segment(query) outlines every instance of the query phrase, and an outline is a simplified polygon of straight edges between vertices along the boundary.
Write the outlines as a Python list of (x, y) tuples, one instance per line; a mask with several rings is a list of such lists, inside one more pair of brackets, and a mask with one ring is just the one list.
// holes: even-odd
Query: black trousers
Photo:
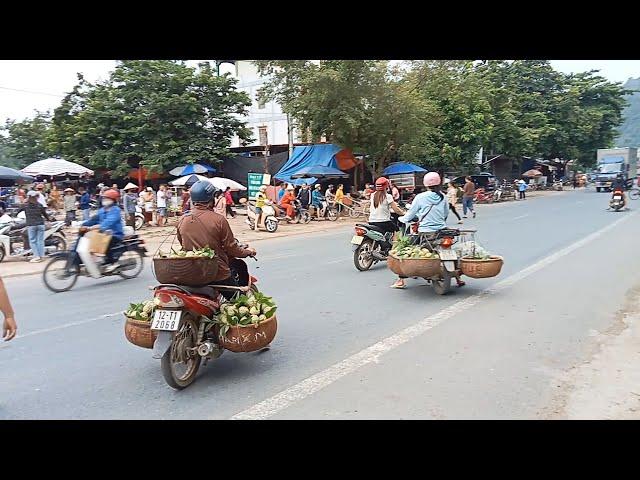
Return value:
[(519, 199), (525, 199), (525, 191), (519, 191)]
[(105, 257), (104, 263), (109, 264), (113, 263), (117, 261), (121, 253), (115, 256), (113, 250), (122, 243), (122, 240), (112, 237)]
[(396, 225), (393, 221), (387, 221), (383, 222), (369, 222), (370, 225), (373, 225), (380, 228), (384, 230), (384, 232), (394, 232), (398, 230), (397, 226)]
[[(211, 283), (218, 285), (235, 286), (235, 287), (239, 286), (237, 281), (234, 277), (232, 272), (231, 276), (223, 280), (218, 280)], [(220, 293), (226, 300), (231, 301), (232, 299), (238, 292), (237, 290), (226, 290), (220, 289)]]
[(450, 207), (450, 211), (452, 211), (456, 217), (457, 217), (460, 222), (461, 220), (461, 218), (454, 205), (450, 204), (449, 207)]

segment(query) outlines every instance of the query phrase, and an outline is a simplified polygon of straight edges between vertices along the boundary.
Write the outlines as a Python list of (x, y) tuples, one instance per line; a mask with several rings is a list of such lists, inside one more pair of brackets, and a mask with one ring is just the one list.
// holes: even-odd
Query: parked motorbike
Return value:
[[(270, 201), (267, 201), (262, 208), (262, 215), (260, 225), (257, 227), (262, 227), (270, 233), (273, 233), (277, 230), (279, 222), (274, 208)], [(246, 199), (241, 199), (241, 203), (247, 203), (247, 218), (246, 222), (252, 230), (255, 228), (255, 223), (257, 216), (255, 209), (255, 203), (250, 202), (246, 202)]]
[(213, 285), (198, 288), (168, 284), (159, 285), (153, 288), (156, 307), (151, 327), (157, 334), (153, 349), (153, 358), (161, 360), (161, 368), (163, 376), (168, 385), (177, 390), (187, 387), (194, 381), (202, 360), (206, 363), (221, 356), (225, 349), (220, 345), (217, 328), (211, 319), (219, 312), (220, 305), (225, 301), (220, 291), (236, 291), (242, 293), (257, 291), (256, 283), (257, 279), (249, 274), (246, 263), (240, 259), (233, 259), (230, 265), (233, 275), (241, 286), (237, 287)]
[(609, 208), (617, 212), (621, 210), (624, 206), (624, 193), (622, 189), (616, 188), (613, 193), (609, 203)]
[[(33, 254), (28, 241), (28, 236), (25, 217), (23, 211), (15, 218), (8, 219), (6, 215), (3, 218), (3, 223), (0, 223), (0, 263), (7, 257), (27, 257)], [(65, 223), (64, 221), (45, 222), (45, 231), (44, 235), (45, 243), (45, 254), (49, 254), (58, 251), (64, 251), (67, 247), (66, 235), (63, 230)]]
[[(112, 249), (112, 256), (119, 266), (114, 270), (110, 271), (106, 269), (107, 265), (96, 263), (95, 257), (89, 253), (86, 247), (89, 241), (85, 236), (86, 228), (82, 227), (79, 232), (78, 237), (70, 250), (52, 253), (51, 259), (47, 264), (43, 272), (43, 280), (46, 287), (56, 293), (67, 291), (73, 287), (80, 276), (88, 276), (94, 278), (99, 278), (118, 275), (125, 279), (131, 279), (139, 276), (144, 267), (144, 261), (147, 251), (144, 245), (144, 241), (135, 234), (126, 235), (120, 243)], [(130, 227), (125, 227), (126, 231), (131, 231)]]

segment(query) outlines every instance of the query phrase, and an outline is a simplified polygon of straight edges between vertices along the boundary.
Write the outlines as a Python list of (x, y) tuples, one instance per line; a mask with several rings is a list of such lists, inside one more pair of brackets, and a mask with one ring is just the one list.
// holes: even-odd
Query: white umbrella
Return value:
[(79, 176), (86, 175), (94, 175), (93, 171), (81, 165), (58, 158), (48, 158), (48, 159), (37, 161), (22, 169), (22, 172), (32, 176), (56, 176), (75, 175)]
[(206, 179), (209, 181), (217, 188), (224, 191), (228, 187), (233, 191), (237, 191), (241, 190), (242, 191), (247, 190), (247, 188), (237, 182), (227, 178), (219, 177), (214, 177)]
[(186, 175), (176, 179), (170, 182), (169, 183), (174, 186), (185, 186), (188, 180), (189, 180), (193, 177), (198, 177), (196, 178), (200, 181), (204, 181), (208, 180), (208, 178), (203, 176), (194, 174), (189, 174), (191, 175)]

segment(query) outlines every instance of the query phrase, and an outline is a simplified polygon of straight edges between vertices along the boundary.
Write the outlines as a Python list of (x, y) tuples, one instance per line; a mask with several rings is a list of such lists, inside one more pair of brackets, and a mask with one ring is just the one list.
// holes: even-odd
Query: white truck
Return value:
[(594, 177), (595, 184), (597, 192), (610, 190), (612, 182), (619, 174), (623, 176), (628, 188), (632, 187), (635, 178), (637, 174), (637, 148), (631, 147), (626, 147), (622, 148), (597, 149), (597, 168)]

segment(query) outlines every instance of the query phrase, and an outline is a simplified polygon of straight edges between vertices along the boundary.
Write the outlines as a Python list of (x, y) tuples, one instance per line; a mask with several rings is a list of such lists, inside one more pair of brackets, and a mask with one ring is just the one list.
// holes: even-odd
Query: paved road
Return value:
[(249, 264), (262, 289), (278, 301), (279, 332), (270, 352), (238, 355), (229, 352), (200, 370), (196, 383), (179, 393), (165, 385), (158, 360), (124, 340), (122, 311), (129, 302), (146, 298), (154, 281), (149, 270), (135, 281), (81, 279), (71, 293), (49, 294), (37, 276), (6, 280), (20, 326), (20, 337), (0, 346), (0, 418), (114, 419), (291, 418), (531, 418), (552, 416), (562, 405), (560, 376), (594, 354), (593, 332), (604, 332), (617, 322), (616, 313), (636, 284), (634, 243), (620, 240), (639, 236), (640, 228), (636, 210), (620, 213), (605, 212), (607, 196), (590, 191), (570, 191), (519, 202), (479, 208), (478, 218), (466, 223), (479, 229), (479, 240), (507, 260), (502, 273), (496, 279), (469, 280), (466, 287), (438, 297), (423, 281), (409, 280), (406, 291), (390, 290), (393, 276), (382, 264), (365, 273), (355, 271), (349, 246), (350, 226), (326, 234), (258, 242), (260, 262)]

